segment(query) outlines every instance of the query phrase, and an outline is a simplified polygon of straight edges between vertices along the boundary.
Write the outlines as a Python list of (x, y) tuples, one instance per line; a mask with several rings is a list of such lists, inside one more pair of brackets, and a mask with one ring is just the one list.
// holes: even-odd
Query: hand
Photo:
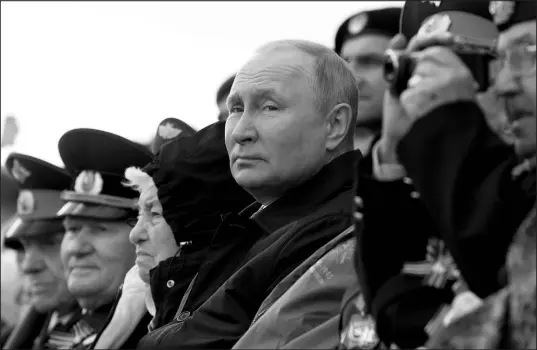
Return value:
[(413, 38), (407, 49), (412, 50), (427, 47), (422, 51), (411, 54), (417, 61), (413, 76), (409, 80), (407, 89), (400, 95), (400, 101), (407, 115), (413, 119), (423, 117), (439, 106), (458, 101), (475, 100), (478, 85), (474, 79), (469, 69), (453, 51), (445, 46), (429, 46), (433, 44), (449, 45), (455, 38), (449, 33), (442, 33), (434, 35)]
[[(412, 124), (412, 120), (408, 117), (399, 100), (388, 89), (384, 94), (383, 106), (382, 133), (381, 138), (379, 141), (379, 161), (382, 163), (398, 164), (397, 160), (396, 149), (399, 142), (409, 130)], [(403, 35), (399, 34), (392, 39), (388, 48), (395, 50), (404, 50), (407, 46), (407, 41)]]

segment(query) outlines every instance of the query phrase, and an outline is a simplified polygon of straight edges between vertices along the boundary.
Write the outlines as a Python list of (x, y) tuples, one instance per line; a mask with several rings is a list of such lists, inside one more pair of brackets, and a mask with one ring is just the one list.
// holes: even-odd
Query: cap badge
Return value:
[(447, 32), (452, 24), (451, 18), (446, 14), (435, 14), (427, 19), (422, 25), (419, 30), (418, 33), (419, 36), (424, 35), (428, 35)]
[(515, 10), (516, 2), (514, 1), (491, 1), (489, 4), (489, 11), (493, 18), (495, 25), (501, 25), (509, 21)]
[(420, 1), (423, 3), (423, 2), (427, 2), (435, 6), (435, 7), (439, 7), (440, 6), (442, 1), (437, 1), (425, 0)]
[(167, 122), (167, 123), (163, 125), (159, 125), (158, 130), (158, 135), (162, 138), (166, 140), (168, 140), (172, 139), (176, 137), (182, 133), (181, 129), (177, 128), (171, 123)]
[(363, 31), (367, 24), (368, 20), (368, 18), (367, 13), (360, 13), (351, 19), (348, 24), (347, 29), (350, 35), (355, 35)]
[(17, 213), (20, 215), (27, 215), (32, 214), (35, 210), (35, 200), (33, 195), (31, 191), (26, 190), (22, 190), (19, 195), (18, 197), (17, 204)]
[(99, 172), (91, 171), (83, 171), (77, 176), (74, 188), (76, 192), (96, 195), (100, 194), (103, 188), (103, 180), (101, 175)]
[(24, 183), (27, 178), (31, 175), (31, 172), (22, 166), (19, 161), (15, 159), (13, 163), (12, 169), (11, 172), (13, 176), (18, 182), (23, 183)]

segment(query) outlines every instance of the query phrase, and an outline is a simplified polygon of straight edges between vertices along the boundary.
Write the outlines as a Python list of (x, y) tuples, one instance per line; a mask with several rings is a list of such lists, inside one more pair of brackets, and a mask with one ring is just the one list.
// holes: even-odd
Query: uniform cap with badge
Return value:
[(52, 235), (64, 232), (61, 219), (57, 218), (56, 213), (64, 204), (60, 197), (63, 190), (68, 189), (71, 181), (71, 176), (67, 171), (37, 158), (13, 152), (6, 160), (6, 168), (10, 175), (18, 184), (20, 190), (17, 201), (17, 217), (6, 233), (5, 246), (12, 249), (21, 249), (20, 238), (38, 238), (44, 235)]
[(123, 220), (137, 215), (137, 202), (139, 193), (123, 185), (124, 180), (123, 176), (125, 169), (131, 166), (141, 167), (149, 163), (152, 158), (152, 153), (143, 146), (117, 135), (100, 130), (90, 129), (74, 129), (64, 134), (59, 140), (59, 153), (67, 169), (75, 175), (69, 191), (62, 192), (62, 199), (67, 202), (56, 214), (61, 217), (70, 216), (108, 220)]
[[(489, 64), (495, 54), (495, 48), (498, 35), (498, 30), (492, 19), (487, 2), (462, 0), (430, 1), (422, 0), (420, 1), (406, 1), (403, 10), (400, 23), (400, 31), (408, 41), (415, 36), (427, 36), (445, 32), (449, 32), (455, 36), (455, 41), (452, 48), (469, 68), (478, 84), (481, 92), (489, 87)], [(407, 88), (408, 81), (412, 75), (415, 64), (412, 57), (389, 49), (386, 54), (386, 64), (384, 70), (386, 80), (390, 83), (394, 93), (398, 95)]]
[(192, 127), (180, 119), (169, 117), (160, 122), (157, 128), (157, 131), (152, 143), (152, 150), (155, 155), (159, 151), (163, 144), (167, 143), (176, 138), (183, 137), (193, 136), (197, 132)]
[(401, 13), (401, 8), (395, 7), (390, 7), (360, 12), (346, 19), (339, 27), (335, 37), (335, 46), (334, 51), (339, 55), (341, 55), (342, 47), (346, 41), (367, 34), (378, 34), (387, 36), (391, 38), (399, 32), (399, 20)]

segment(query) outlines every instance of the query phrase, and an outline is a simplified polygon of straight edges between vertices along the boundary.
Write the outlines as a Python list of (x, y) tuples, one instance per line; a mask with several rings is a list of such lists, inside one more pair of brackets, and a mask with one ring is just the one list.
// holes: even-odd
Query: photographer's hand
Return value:
[(421, 51), (411, 53), (417, 60), (414, 73), (408, 83), (408, 88), (400, 95), (400, 101), (407, 115), (413, 119), (422, 117), (439, 106), (458, 101), (475, 100), (478, 86), (470, 71), (462, 61), (452, 50), (445, 46), (426, 46), (430, 44), (447, 44), (454, 39), (449, 33), (440, 33), (433, 36), (421, 37), (415, 37), (408, 46), (412, 51), (427, 47)]
[[(412, 120), (406, 114), (398, 98), (393, 95), (388, 89), (384, 94), (382, 128), (382, 135), (379, 141), (378, 152), (378, 158), (380, 163), (385, 164), (398, 164), (396, 152), (396, 147), (399, 142), (408, 131), (412, 124)], [(407, 46), (407, 41), (403, 35), (399, 34), (392, 39), (388, 48), (395, 50), (404, 50)]]

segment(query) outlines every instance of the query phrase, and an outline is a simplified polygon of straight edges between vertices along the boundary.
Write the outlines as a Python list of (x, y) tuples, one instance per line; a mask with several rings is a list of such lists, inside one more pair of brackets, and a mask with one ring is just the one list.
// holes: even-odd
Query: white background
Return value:
[[(13, 115), (18, 119), (20, 130), (15, 146), (9, 149), (35, 156), (61, 166), (56, 144), (63, 133), (74, 128), (88, 127), (109, 131), (139, 142), (148, 142), (156, 131), (157, 124), (166, 117), (180, 118), (197, 129), (216, 121), (217, 113), (215, 95), (220, 84), (243, 64), (257, 47), (270, 40), (285, 39), (304, 39), (318, 42), (332, 48), (337, 27), (349, 16), (361, 10), (395, 5), (402, 6), (402, 2), (365, 2), (1, 2), (1, 108), (2, 126), (6, 116)], [(9, 150), (2, 150), (2, 165), (7, 155)]]

